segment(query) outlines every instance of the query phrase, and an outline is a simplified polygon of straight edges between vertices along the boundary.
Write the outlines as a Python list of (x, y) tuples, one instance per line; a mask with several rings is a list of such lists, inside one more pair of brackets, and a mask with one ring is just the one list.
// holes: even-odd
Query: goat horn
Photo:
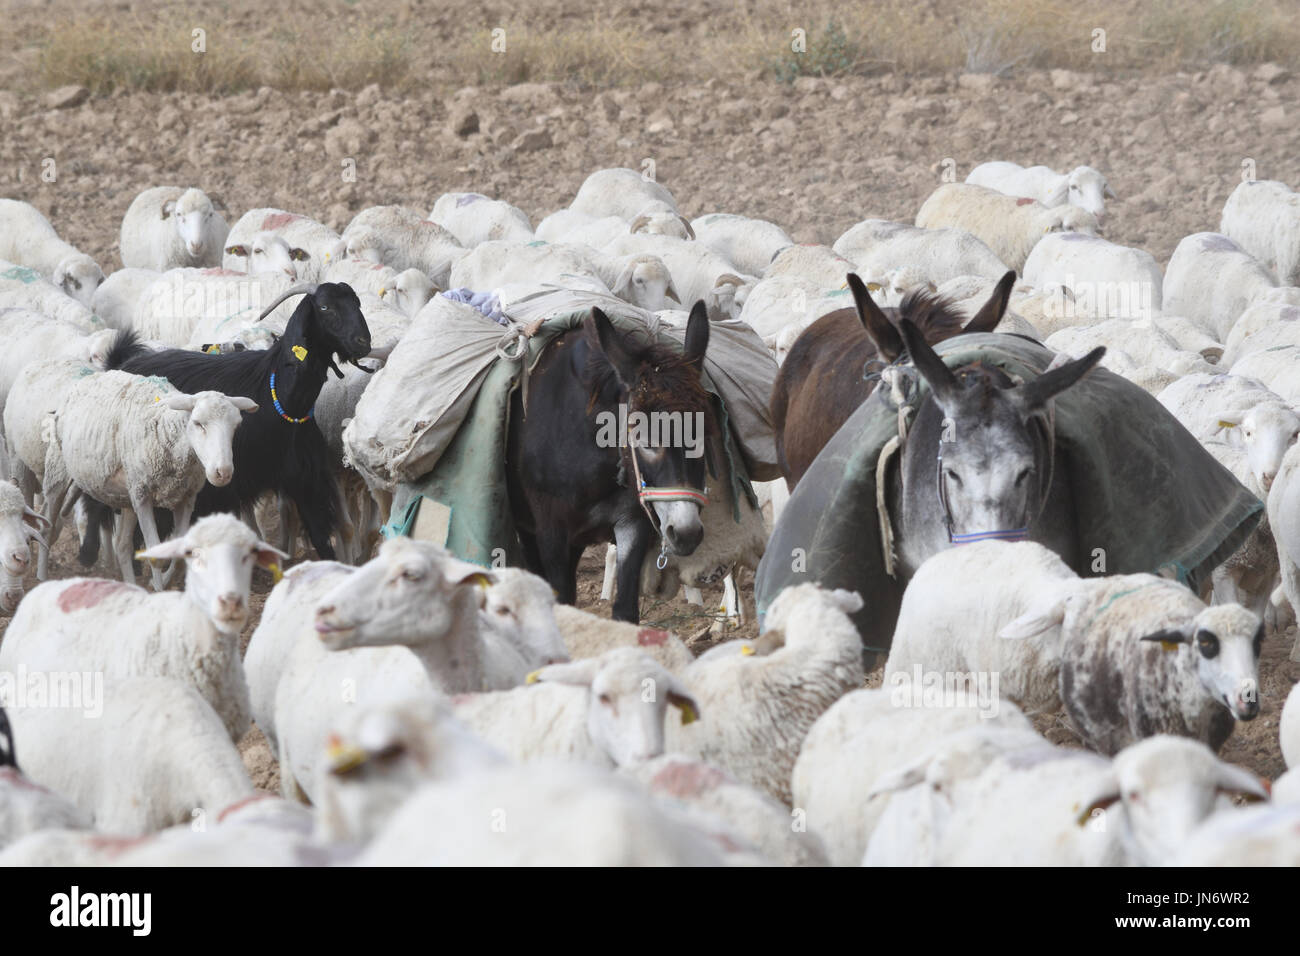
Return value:
[(294, 286), (287, 290), (274, 300), (258, 317), (255, 321), (259, 322), (266, 317), (280, 304), (287, 299), (295, 295), (311, 295), (317, 290), (317, 284), (308, 283)]

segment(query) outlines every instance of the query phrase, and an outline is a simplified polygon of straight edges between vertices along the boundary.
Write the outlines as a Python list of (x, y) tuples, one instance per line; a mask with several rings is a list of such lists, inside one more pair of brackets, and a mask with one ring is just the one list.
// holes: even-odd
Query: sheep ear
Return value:
[(615, 295), (621, 297), (625, 296), (631, 283), (636, 264), (637, 263), (633, 262), (626, 265), (616, 279), (611, 290)]
[(1037, 596), (1031, 603), (1027, 611), (1003, 627), (998, 634), (999, 638), (1013, 640), (1032, 638), (1043, 634), (1063, 623), (1071, 590), (1066, 587)]
[(288, 559), (289, 555), (268, 543), (259, 540), (255, 546), (256, 550), (256, 561), (259, 566), (269, 570), (278, 570), (279, 562)]
[(458, 559), (450, 555), (445, 555), (439, 558), (439, 563), (442, 577), (449, 585), (456, 586), (470, 584), (485, 589), (494, 583), (492, 578), (484, 568), (478, 565)]
[(694, 240), (696, 239), (696, 235), (690, 222), (683, 217), (678, 216), (689, 239)]
[(1191, 644), (1191, 639), (1189, 635), (1177, 630), (1166, 629), (1142, 636), (1139, 640), (1145, 642), (1159, 642), (1164, 650), (1169, 651), (1176, 650), (1180, 644)]
[(1041, 200), (1045, 206), (1054, 206), (1064, 202), (1068, 194), (1068, 187), (1069, 185), (1067, 177), (1061, 177), (1057, 185), (1050, 190)]
[(875, 797), (910, 788), (924, 782), (929, 762), (928, 757), (903, 767), (895, 769), (879, 776), (867, 795), (867, 801)]
[(665, 291), (664, 296), (679, 304), (681, 303), (680, 297), (670, 279)]
[(1241, 795), (1251, 802), (1266, 801), (1271, 797), (1268, 788), (1258, 777), (1242, 768), (1226, 763), (1220, 762), (1217, 777), (1217, 793), (1229, 796)]
[(1016, 280), (1016, 272), (1008, 271), (1001, 278), (987, 302), (963, 328), (963, 333), (982, 332), (992, 333), (1004, 317), (1008, 305), (1012, 289)]
[(1104, 189), (1104, 197), (1107, 198), (1117, 200), (1118, 197), (1108, 182)]
[(1241, 424), (1241, 420), (1244, 416), (1239, 412), (1230, 412), (1223, 415), (1218, 418), (1216, 432), (1225, 429), (1236, 427)]
[(187, 538), (178, 538), (162, 542), (156, 546), (137, 552), (136, 557), (154, 560), (164, 560), (185, 559), (189, 554), (191, 549)]
[(903, 340), (895, 328), (869, 294), (869, 288), (856, 273), (847, 273), (846, 280), (853, 297), (859, 318), (868, 336), (881, 358), (888, 362), (894, 361), (904, 350)]
[(247, 258), (249, 254), (246, 246), (241, 244), (238, 244), (229, 246), (224, 249), (224, 253), (233, 256)]
[(670, 685), (666, 693), (666, 701), (680, 711), (680, 721), (682, 726), (690, 724), (700, 719), (700, 709), (698, 704), (691, 695)]
[(161, 219), (165, 220), (174, 214), (176, 205), (176, 200), (169, 200), (162, 205), (161, 214)]
[(192, 411), (196, 403), (196, 397), (191, 394), (178, 392), (170, 394), (163, 398), (162, 403), (168, 408), (172, 410), (183, 411), (187, 412)]
[(1108, 779), (1096, 795), (1084, 803), (1081, 810), (1076, 818), (1076, 823), (1081, 827), (1087, 824), (1096, 811), (1103, 810), (1118, 802), (1121, 798), (1119, 791), (1118, 782), (1109, 774)]
[(252, 399), (245, 396), (228, 396), (230, 401), (239, 411), (250, 413), (258, 411), (259, 407), (258, 403)]
[(526, 680), (527, 684), (546, 682), (589, 687), (594, 680), (599, 670), (599, 660), (595, 658), (587, 658), (576, 661), (549, 665), (528, 674)]

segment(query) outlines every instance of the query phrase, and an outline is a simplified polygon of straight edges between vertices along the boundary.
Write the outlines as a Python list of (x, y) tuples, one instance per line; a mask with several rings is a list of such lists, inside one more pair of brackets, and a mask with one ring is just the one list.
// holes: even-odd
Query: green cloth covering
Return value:
[[(410, 535), (417, 521), (421, 502), (428, 498), (451, 509), (445, 545), (454, 556), (485, 566), (516, 565), (524, 564), (509, 502), (504, 468), (511, 395), (520, 385), (521, 362), (497, 360), (479, 380), (477, 391), (461, 426), (432, 469), (415, 483), (399, 483), (393, 495), (392, 522), (383, 529), (384, 536)], [(726, 437), (725, 456), (735, 502), (743, 492), (755, 508), (758, 502), (746, 475), (743, 460), (732, 437), (724, 404), (706, 374), (703, 386), (716, 397), (715, 412)], [(525, 364), (531, 372), (547, 346), (557, 335), (580, 326), (591, 311), (586, 308), (548, 318), (529, 340)], [(606, 314), (621, 332), (650, 335), (642, 319), (612, 310)], [(658, 333), (658, 341), (680, 352), (682, 344), (665, 332)], [(740, 521), (739, 505), (734, 508), (734, 519)]]
[[(1196, 590), (1213, 568), (1232, 554), (1258, 523), (1264, 506), (1147, 392), (1106, 369), (1098, 368), (1055, 398), (1056, 443), (1066, 453), (1084, 555), (1104, 547), (1107, 575), (1172, 570), (1180, 580)], [(897, 434), (897, 414), (881, 389), (864, 402), (830, 440), (794, 490), (774, 530), (756, 576), (755, 591), (760, 619), (782, 588), (807, 581), (860, 592), (865, 607), (853, 616), (867, 650), (888, 651), (905, 583), (889, 577), (884, 569), (876, 503), (876, 462), (885, 443)], [(949, 367), (981, 361), (1027, 381), (1043, 373), (1054, 357), (1053, 351), (1020, 336), (993, 333), (958, 336), (934, 347)], [(917, 406), (929, 389), (919, 380)]]

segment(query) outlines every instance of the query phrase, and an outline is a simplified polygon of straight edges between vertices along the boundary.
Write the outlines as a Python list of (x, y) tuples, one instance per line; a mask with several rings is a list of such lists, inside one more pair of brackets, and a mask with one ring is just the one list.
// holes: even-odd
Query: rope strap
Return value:
[(966, 533), (954, 533), (950, 535), (951, 543), (955, 545), (968, 544), (986, 540), (996, 540), (1017, 541), (1026, 539), (1028, 535), (1028, 527), (1023, 528)]
[(693, 501), (702, 507), (708, 503), (707, 488), (704, 493), (688, 487), (647, 487), (642, 481), (638, 496), (643, 501)]

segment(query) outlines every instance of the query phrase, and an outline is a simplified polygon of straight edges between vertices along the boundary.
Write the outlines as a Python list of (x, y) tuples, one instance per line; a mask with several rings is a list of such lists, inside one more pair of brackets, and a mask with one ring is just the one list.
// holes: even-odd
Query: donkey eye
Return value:
[(1019, 487), (1027, 480), (1031, 473), (1031, 469), (1025, 468), (1019, 473), (1015, 479), (1015, 486)]
[(952, 481), (959, 486), (962, 484), (960, 477), (955, 472), (950, 469), (945, 469), (945, 476), (947, 479)]

